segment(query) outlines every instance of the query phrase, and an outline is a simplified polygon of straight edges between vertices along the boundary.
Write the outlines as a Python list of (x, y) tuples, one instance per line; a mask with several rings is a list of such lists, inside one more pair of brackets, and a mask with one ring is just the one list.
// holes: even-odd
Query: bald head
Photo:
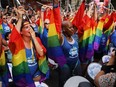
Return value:
[(65, 36), (71, 36), (74, 32), (74, 30), (71, 22), (69, 21), (63, 21), (62, 24), (62, 31)]
[(67, 26), (71, 24), (71, 22), (67, 21), (63, 21), (62, 24), (62, 29), (66, 28)]

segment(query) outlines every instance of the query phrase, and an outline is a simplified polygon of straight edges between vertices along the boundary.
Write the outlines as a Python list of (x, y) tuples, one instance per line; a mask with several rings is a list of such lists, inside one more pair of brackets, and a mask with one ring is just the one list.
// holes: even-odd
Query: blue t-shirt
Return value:
[(2, 37), (5, 39), (6, 34), (9, 32), (11, 32), (11, 30), (9, 26), (7, 25), (9, 24), (6, 24), (2, 23), (3, 31)]
[[(29, 67), (31, 75), (34, 77), (40, 74), (39, 70), (38, 70), (38, 63), (37, 63), (37, 59), (35, 58), (35, 55), (34, 56), (32, 55), (32, 50), (31, 49), (28, 49), (26, 48), (26, 58), (27, 58), (28, 67)], [(34, 54), (35, 54), (35, 53)]]
[(76, 41), (75, 41), (73, 37), (72, 36), (73, 41), (71, 43), (67, 41), (66, 37), (64, 36), (63, 44), (62, 45), (63, 51), (67, 60), (67, 64), (71, 65), (75, 65), (79, 59), (78, 52), (78, 45)]

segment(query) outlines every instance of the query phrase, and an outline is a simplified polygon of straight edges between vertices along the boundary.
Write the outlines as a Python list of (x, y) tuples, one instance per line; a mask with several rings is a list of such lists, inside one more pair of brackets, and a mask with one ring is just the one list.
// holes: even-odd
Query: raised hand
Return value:
[(59, 0), (53, 0), (54, 5), (55, 4), (58, 4), (59, 2)]
[(19, 17), (23, 17), (21, 16), (26, 13), (26, 12), (23, 6), (20, 6), (16, 9), (15, 7), (15, 11), (18, 13)]

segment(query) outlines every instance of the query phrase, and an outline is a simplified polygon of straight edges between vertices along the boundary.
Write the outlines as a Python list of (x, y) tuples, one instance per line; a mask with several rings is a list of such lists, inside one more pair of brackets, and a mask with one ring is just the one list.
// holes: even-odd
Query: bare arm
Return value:
[(94, 11), (93, 16), (96, 21), (97, 19), (97, 6), (94, 2)]
[(6, 8), (4, 12), (5, 15), (8, 11), (9, 6), (6, 6)]
[[(105, 73), (102, 69), (96, 76), (94, 80), (94, 84), (95, 83), (97, 87), (99, 87), (99, 83), (98, 80), (99, 82), (99, 77), (106, 74)], [(116, 51), (113, 51), (110, 59), (108, 63), (107, 62), (107, 66), (112, 65), (114, 65), (116, 59), (115, 52)]]
[(44, 52), (41, 45), (39, 44), (36, 38), (34, 30), (31, 28), (30, 29), (30, 33), (33, 41), (31, 42), (34, 44), (35, 48), (40, 56), (43, 56), (44, 54)]
[(18, 9), (14, 9), (16, 10), (16, 13), (18, 13), (18, 18), (19, 18), (17, 23), (16, 26), (17, 31), (20, 32), (21, 25), (22, 23), (22, 19), (23, 15), (25, 12), (24, 8), (21, 6), (19, 6)]

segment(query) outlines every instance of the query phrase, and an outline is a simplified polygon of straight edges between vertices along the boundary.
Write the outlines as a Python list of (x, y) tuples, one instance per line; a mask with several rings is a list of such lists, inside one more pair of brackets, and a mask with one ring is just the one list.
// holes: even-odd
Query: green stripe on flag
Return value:
[(60, 46), (59, 40), (58, 39), (58, 35), (55, 35), (48, 38), (48, 47), (55, 47)]
[(30, 72), (28, 66), (27, 68), (28, 64), (25, 62), (23, 62), (17, 66), (13, 66), (13, 73), (15, 76), (18, 75), (26, 73), (29, 73)]

